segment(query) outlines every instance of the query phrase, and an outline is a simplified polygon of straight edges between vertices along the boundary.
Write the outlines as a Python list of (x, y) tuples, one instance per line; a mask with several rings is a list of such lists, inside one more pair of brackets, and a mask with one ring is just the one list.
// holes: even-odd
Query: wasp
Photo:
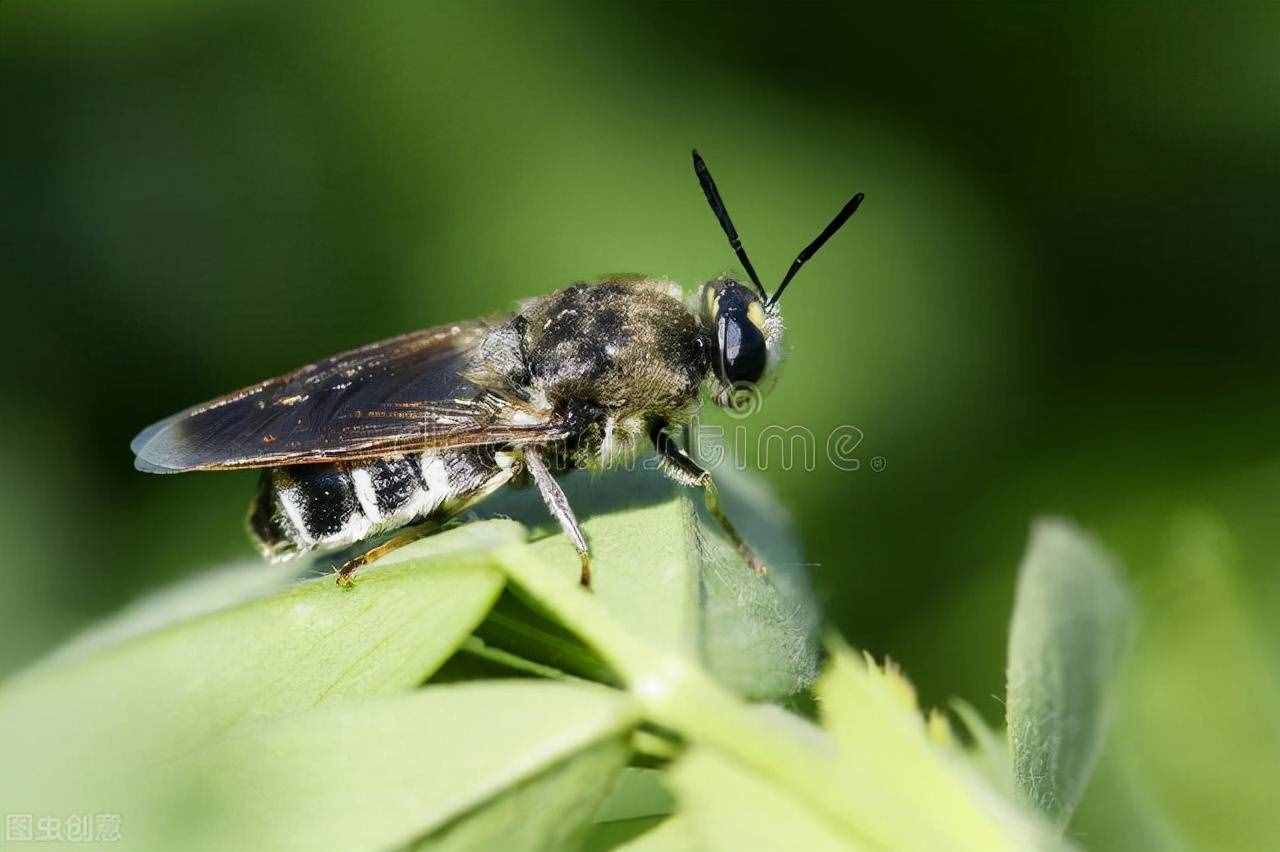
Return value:
[(704, 394), (726, 408), (761, 383), (781, 359), (783, 330), (779, 300), (798, 271), (857, 210), (864, 196), (856, 193), (795, 260), (771, 296), (762, 286), (705, 163), (695, 149), (692, 163), (703, 193), (753, 286), (726, 275), (705, 282), (688, 305), (672, 280), (620, 275), (574, 285), (522, 302), (512, 314), (428, 328), (354, 349), (181, 411), (144, 429), (131, 443), (137, 470), (158, 473), (256, 468), (263, 472), (247, 518), (250, 536), (266, 559), (274, 561), (347, 548), (390, 532), (394, 534), (342, 564), (337, 573), (339, 585), (350, 585), (358, 568), (436, 529), (504, 485), (534, 482), (548, 509), (580, 556), (582, 586), (591, 586), (590, 547), (556, 477), (575, 469), (603, 470), (651, 441), (661, 470), (677, 483), (701, 488), (709, 511), (750, 566), (763, 575), (765, 567), (722, 511), (711, 474), (698, 465), (673, 434), (696, 415)]

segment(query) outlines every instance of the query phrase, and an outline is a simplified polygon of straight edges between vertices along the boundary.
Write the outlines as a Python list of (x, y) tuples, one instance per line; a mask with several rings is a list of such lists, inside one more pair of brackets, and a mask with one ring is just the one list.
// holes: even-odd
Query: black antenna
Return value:
[(812, 242), (799, 253), (782, 281), (773, 294), (768, 300), (767, 305), (771, 307), (778, 302), (783, 292), (799, 270), (845, 223), (856, 211), (864, 198), (863, 193), (857, 193), (849, 200), (835, 217)]
[[(733, 249), (759, 293), (762, 299), (768, 299), (768, 295), (760, 282), (759, 278), (752, 265), (726, 209), (723, 201), (705, 163), (695, 148), (692, 153), (694, 169), (706, 197)], [(824, 233), (817, 245), (829, 235)], [(815, 250), (817, 246), (810, 246)]]

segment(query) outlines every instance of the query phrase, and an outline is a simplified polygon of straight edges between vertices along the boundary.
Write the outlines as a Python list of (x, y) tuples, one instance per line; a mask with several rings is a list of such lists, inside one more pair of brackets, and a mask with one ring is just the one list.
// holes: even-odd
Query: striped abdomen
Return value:
[(513, 474), (510, 457), (485, 448), (434, 451), (362, 462), (313, 464), (265, 469), (258, 493), (250, 508), (249, 531), (264, 556), (276, 561), (317, 550), (330, 550), (345, 547), (375, 534), (422, 521), (447, 519), (506, 482)]

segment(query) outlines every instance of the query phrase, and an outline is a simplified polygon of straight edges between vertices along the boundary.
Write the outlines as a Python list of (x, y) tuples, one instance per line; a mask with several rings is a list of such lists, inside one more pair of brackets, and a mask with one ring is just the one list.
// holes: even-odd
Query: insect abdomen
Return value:
[(508, 459), (499, 460), (491, 450), (479, 448), (440, 451), (347, 464), (311, 464), (265, 469), (257, 495), (250, 507), (249, 533), (265, 556), (278, 562), (311, 551), (343, 548), (375, 534), (421, 521), (444, 520), (491, 492), (513, 475)]

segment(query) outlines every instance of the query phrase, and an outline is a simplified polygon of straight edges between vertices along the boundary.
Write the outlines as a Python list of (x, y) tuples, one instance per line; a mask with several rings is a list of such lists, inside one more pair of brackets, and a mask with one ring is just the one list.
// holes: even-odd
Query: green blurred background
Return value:
[(792, 353), (781, 381), (751, 426), (804, 424), (821, 436), (843, 423), (862, 429), (861, 469), (766, 472), (796, 516), (830, 620), (855, 644), (900, 660), (928, 704), (961, 695), (995, 721), (1002, 716), (1004, 643), (1017, 563), (1033, 516), (1054, 512), (1078, 519), (1126, 561), (1143, 613), (1110, 747), (1075, 831), (1092, 848), (1263, 848), (1280, 836), (1274, 790), (1280, 779), (1280, 550), (1280, 339), (1274, 329), (1280, 310), (1280, 6), (988, 5), (649, 5), (567, 1), (540, 5), (138, 2), (0, 5), (0, 48), (6, 127), (0, 138), (0, 272), (10, 316), (0, 422), (5, 559), (0, 564), (0, 675), (143, 592), (212, 564), (251, 557), (241, 529), (253, 473), (157, 478), (135, 473), (126, 444), (140, 427), (179, 408), (341, 349), (429, 324), (470, 317), (599, 272), (642, 271), (694, 283), (736, 267), (689, 170), (691, 145), (707, 156), (762, 276), (771, 282), (854, 189), (868, 195), (861, 212), (796, 281), (785, 303)]

